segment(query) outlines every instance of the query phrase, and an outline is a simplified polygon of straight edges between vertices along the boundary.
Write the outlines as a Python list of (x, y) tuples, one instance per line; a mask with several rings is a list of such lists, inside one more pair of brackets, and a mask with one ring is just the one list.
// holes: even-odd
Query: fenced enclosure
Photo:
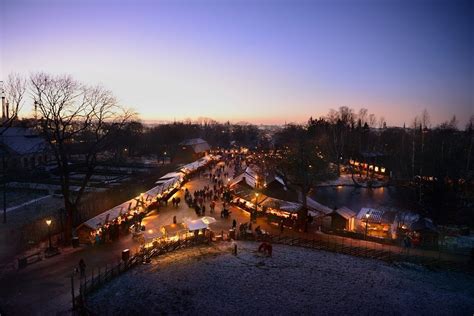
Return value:
[(329, 235), (315, 234), (313, 239), (308, 239), (297, 237), (284, 236), (280, 235), (267, 237), (267, 241), (277, 244), (296, 246), (327, 251), (355, 256), (380, 260), (388, 262), (404, 262), (422, 265), (431, 268), (438, 268), (447, 270), (467, 272), (474, 272), (473, 262), (466, 256), (454, 256), (451, 254), (440, 251), (430, 251), (408, 248), (402, 248), (396, 245), (384, 244), (375, 244), (368, 241), (363, 241), (345, 237), (335, 238)]
[[(315, 234), (313, 239), (280, 235), (266, 235), (262, 238), (248, 235), (239, 235), (238, 240), (263, 241), (277, 244), (302, 247), (311, 249), (320, 250), (378, 260), (393, 263), (408, 263), (422, 265), (431, 269), (439, 269), (464, 272), (474, 272), (473, 262), (467, 257), (454, 256), (438, 251), (422, 251), (418, 249), (402, 248), (396, 245), (384, 244), (375, 244), (369, 241), (363, 241), (345, 237), (335, 238), (331, 235)], [(100, 268), (80, 280), (78, 295), (73, 294), (73, 305), (85, 308), (84, 303), (86, 296), (115, 277), (144, 262), (149, 262), (151, 258), (184, 248), (210, 243), (211, 239), (207, 236), (199, 236), (175, 241), (163, 241), (155, 242), (152, 247), (143, 249), (137, 252), (127, 260)], [(225, 240), (229, 238), (224, 234), (221, 236), (215, 240)]]
[(117, 276), (142, 263), (149, 262), (151, 258), (181, 249), (203, 244), (207, 244), (211, 241), (208, 236), (195, 236), (195, 237), (173, 241), (161, 241), (153, 243), (152, 247), (142, 249), (138, 251), (127, 260), (121, 260), (120, 262), (106, 266), (101, 268), (93, 269), (90, 275), (85, 275), (80, 278), (79, 289), (79, 293), (76, 295), (74, 288), (74, 276), (71, 277), (71, 281), (73, 301), (73, 309), (77, 308), (85, 308), (85, 298), (89, 294)]

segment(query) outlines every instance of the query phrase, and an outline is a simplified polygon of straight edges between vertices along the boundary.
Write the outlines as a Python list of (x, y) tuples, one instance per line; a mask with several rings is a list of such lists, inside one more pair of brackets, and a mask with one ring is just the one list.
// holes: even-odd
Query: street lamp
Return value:
[(6, 153), (5, 151), (1, 150), (0, 149), (0, 153), (2, 157), (2, 174), (3, 194), (3, 223), (6, 224), (7, 222), (6, 213), (7, 205), (6, 186), (6, 175), (7, 177), (6, 168), (7, 166), (5, 157)]
[(365, 235), (365, 239), (367, 239), (368, 229), (368, 222), (370, 215), (371, 214), (367, 213), (365, 214), (366, 220), (366, 224)]
[(51, 228), (52, 220), (47, 218), (46, 223), (48, 227), (48, 233), (49, 245), (48, 250), (50, 251), (52, 250), (51, 233)]
[(259, 193), (255, 193), (255, 209), (253, 219), (256, 220), (258, 205), (258, 201)]

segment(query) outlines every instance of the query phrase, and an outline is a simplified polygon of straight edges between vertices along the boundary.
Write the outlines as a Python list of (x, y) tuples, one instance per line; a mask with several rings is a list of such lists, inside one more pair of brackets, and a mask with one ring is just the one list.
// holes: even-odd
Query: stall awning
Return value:
[(128, 210), (136, 208), (138, 204), (138, 199), (134, 198), (125, 202), (94, 217), (85, 222), (78, 227), (79, 228), (82, 226), (86, 226), (89, 228), (94, 230), (98, 228), (102, 225), (106, 223), (106, 221), (110, 222), (117, 218), (122, 214), (128, 213)]
[(182, 172), (176, 171), (177, 172), (172, 172), (168, 173), (160, 178), (160, 180), (158, 180), (158, 181), (166, 179), (176, 178), (180, 178), (184, 177), (184, 174)]
[(196, 170), (201, 167), (206, 165), (211, 161), (220, 159), (220, 156), (215, 156), (207, 155), (196, 161), (185, 165), (181, 167), (180, 171), (186, 174), (187, 174)]

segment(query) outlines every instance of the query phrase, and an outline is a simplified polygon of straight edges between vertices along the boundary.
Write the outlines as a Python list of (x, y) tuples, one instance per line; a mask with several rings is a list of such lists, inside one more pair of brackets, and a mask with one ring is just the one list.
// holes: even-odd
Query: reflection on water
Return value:
[(356, 187), (341, 186), (337, 187), (327, 187), (315, 188), (310, 195), (317, 201), (331, 208), (346, 206), (357, 212), (363, 207), (382, 208), (392, 208), (402, 210), (417, 210), (419, 207), (416, 202), (416, 193), (412, 190), (408, 188), (392, 187), (387, 187), (371, 189)]

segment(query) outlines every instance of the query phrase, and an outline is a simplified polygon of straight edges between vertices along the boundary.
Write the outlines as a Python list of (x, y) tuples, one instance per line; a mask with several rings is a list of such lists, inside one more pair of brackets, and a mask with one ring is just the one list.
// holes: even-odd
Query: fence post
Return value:
[(84, 291), (88, 290), (87, 289), (87, 272), (84, 277)]
[(72, 273), (71, 278), (71, 286), (72, 302), (73, 310), (77, 309), (76, 308), (75, 296), (74, 283), (74, 276)]

